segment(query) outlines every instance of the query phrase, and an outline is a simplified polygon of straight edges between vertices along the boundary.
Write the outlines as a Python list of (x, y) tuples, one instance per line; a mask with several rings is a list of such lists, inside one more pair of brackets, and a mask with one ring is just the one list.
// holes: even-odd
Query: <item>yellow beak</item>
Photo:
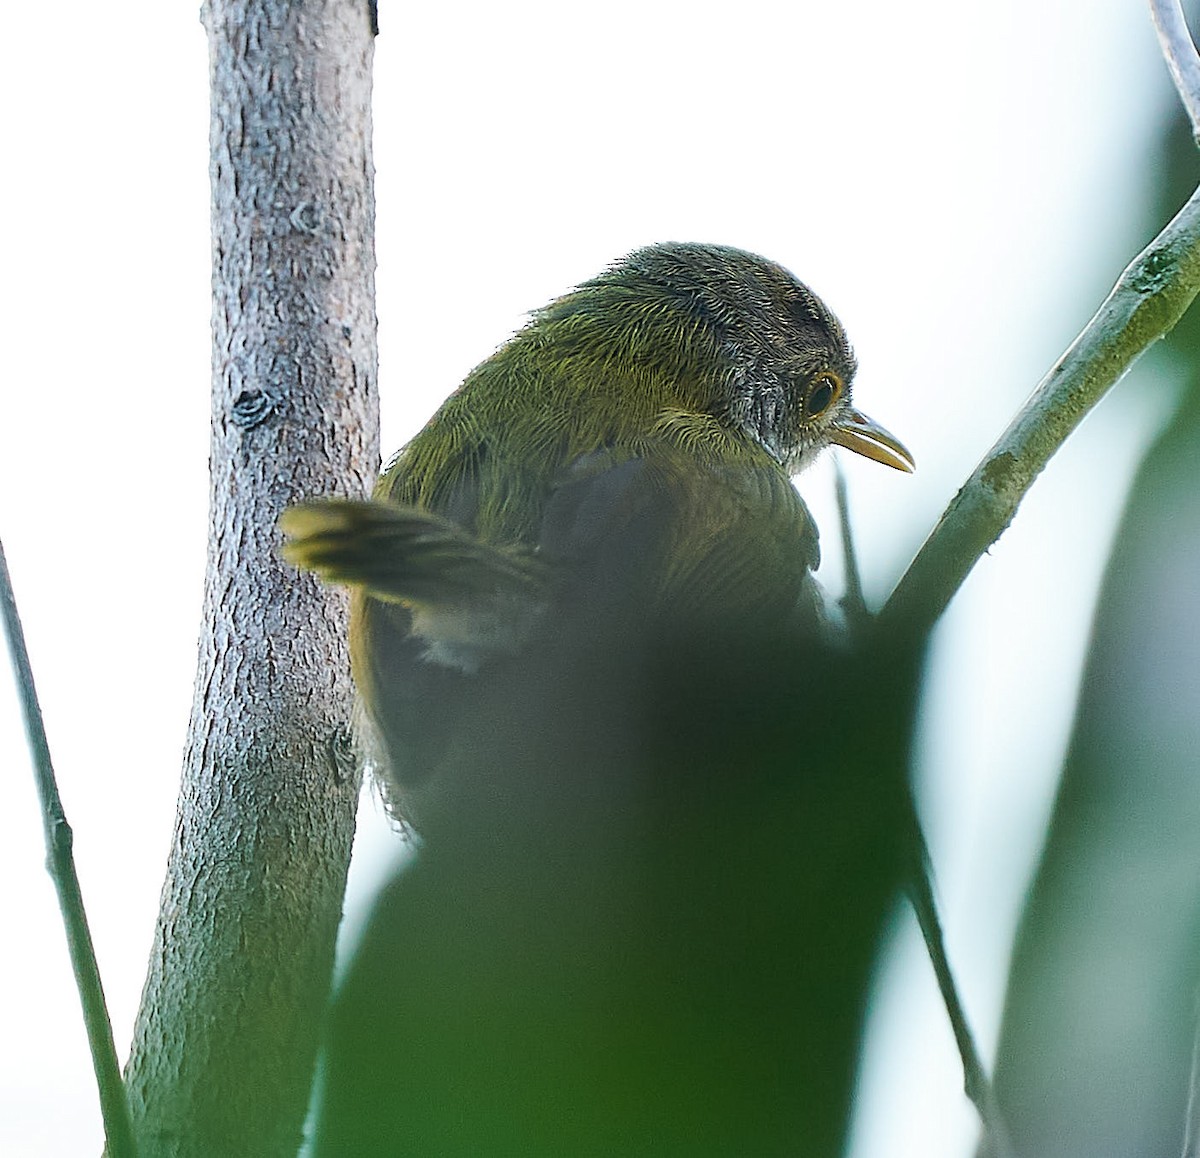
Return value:
[(907, 472), (915, 471), (915, 460), (905, 446), (893, 435), (873, 420), (851, 407), (830, 429), (830, 441), (885, 465)]

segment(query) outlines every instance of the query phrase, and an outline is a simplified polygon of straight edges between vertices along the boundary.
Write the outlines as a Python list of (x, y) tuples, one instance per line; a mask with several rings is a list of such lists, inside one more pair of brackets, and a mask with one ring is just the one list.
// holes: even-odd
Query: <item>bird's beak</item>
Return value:
[(832, 442), (883, 464), (905, 472), (912, 472), (915, 468), (915, 460), (905, 446), (893, 435), (873, 420), (851, 407), (832, 427), (829, 434)]

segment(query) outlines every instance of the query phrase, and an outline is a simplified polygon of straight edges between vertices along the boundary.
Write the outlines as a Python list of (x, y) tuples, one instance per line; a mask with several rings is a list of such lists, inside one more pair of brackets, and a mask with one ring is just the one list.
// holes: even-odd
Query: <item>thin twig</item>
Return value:
[(1152, 343), (1170, 331), (1200, 291), (1200, 188), (1155, 240), (1130, 263), (1099, 310), (1039, 385), (1036, 391), (954, 498), (877, 618), (880, 624), (919, 636), (931, 629), (976, 562), (1008, 526), (1024, 496), (1041, 470), (1086, 414)]
[(845, 572), (845, 591), (840, 601), (848, 623), (852, 629), (857, 629), (866, 623), (870, 617), (864, 596), (858, 559), (850, 520), (848, 495), (844, 472), (840, 462), (834, 459), (835, 493), (838, 511)]
[(976, 1108), (981, 1120), (990, 1158), (1015, 1158), (1013, 1150), (996, 1095), (972, 1032), (949, 964), (943, 931), (938, 914), (932, 881), (931, 863), (919, 823), (913, 816), (918, 855), (910, 873), (909, 894), (950, 1022), (963, 1067), (965, 1093)]
[(1200, 57), (1187, 25), (1180, 0), (1150, 0), (1151, 13), (1158, 35), (1161, 49), (1191, 124), (1194, 138), (1200, 143)]
[(64, 921), (71, 961), (79, 993), (98, 1086), (109, 1158), (136, 1158), (136, 1148), (125, 1091), (117, 1059), (110, 1022), (72, 854), (73, 836), (59, 797), (42, 716), (2, 543), (0, 543), (0, 608), (21, 703), (43, 817), (48, 870), (55, 884)]
[[(1013, 1153), (994, 1092), (969, 1024), (949, 963), (932, 883), (932, 870), (926, 842), (914, 804), (909, 811), (913, 854), (908, 883), (908, 893), (920, 927), (959, 1052), (964, 1074), (964, 1090), (979, 1114), (985, 1135), (991, 1147), (990, 1158), (1013, 1158)], [(872, 618), (865, 602), (850, 520), (847, 488), (841, 464), (835, 461), (835, 490), (843, 548), (846, 590), (841, 602), (849, 624), (854, 628), (866, 626)]]

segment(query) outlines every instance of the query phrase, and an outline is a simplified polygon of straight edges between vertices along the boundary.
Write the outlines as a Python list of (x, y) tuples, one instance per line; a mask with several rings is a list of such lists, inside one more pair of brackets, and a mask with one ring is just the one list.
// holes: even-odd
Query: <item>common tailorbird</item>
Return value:
[(331, 500), (293, 507), (283, 516), (286, 558), (354, 591), (350, 645), (356, 684), (383, 742), (390, 780), (404, 789), (429, 777), (477, 683), (542, 638), (560, 633), (564, 615), (602, 623), (615, 612), (678, 634), (748, 621), (783, 627), (813, 614), (811, 572), (818, 560), (816, 530), (790, 479), (832, 443), (908, 472), (914, 459), (897, 439), (852, 405), (855, 358), (839, 321), (814, 293), (778, 264), (735, 248), (670, 242), (638, 250), (533, 314), (529, 324), (476, 369), (384, 471), (371, 501)]
[(817, 534), (791, 477), (831, 443), (908, 471), (910, 453), (851, 403), (855, 361), (840, 324), (818, 298), (777, 264), (733, 248), (666, 243), (638, 251), (546, 307), (474, 372), (385, 470), (372, 501), (325, 500), (294, 508), (284, 516), (288, 558), (352, 589), (352, 656), (356, 681), (384, 748), (385, 780), (425, 840), (415, 863), (381, 895), (331, 1014), (315, 1155), (609, 1156), (834, 1158), (842, 1152), (860, 1025), (880, 929), (900, 878), (907, 806), (902, 777), (914, 684), (893, 656), (860, 655), (824, 623), (816, 586)]

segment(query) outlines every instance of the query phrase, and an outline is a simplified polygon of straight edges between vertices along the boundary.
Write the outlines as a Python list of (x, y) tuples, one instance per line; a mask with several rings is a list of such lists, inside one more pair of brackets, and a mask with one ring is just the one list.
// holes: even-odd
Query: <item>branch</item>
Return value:
[(835, 477), (835, 494), (838, 511), (843, 552), (845, 579), (845, 591), (840, 601), (848, 624), (854, 629), (860, 628), (868, 622), (871, 617), (865, 601), (861, 579), (861, 574), (850, 520), (847, 487), (844, 473), (840, 461), (835, 459), (834, 465)]
[(20, 699), (42, 812), (47, 856), (46, 866), (57, 891), (99, 1091), (109, 1158), (137, 1158), (128, 1104), (116, 1054), (108, 1012), (73, 857), (73, 836), (60, 800), (37, 693), (3, 547), (0, 542), (0, 608)]
[[(915, 804), (911, 802), (909, 813), (913, 862), (907, 883), (909, 899), (917, 919), (954, 1036), (963, 1068), (965, 1093), (977, 1110), (989, 1147), (989, 1158), (1013, 1158), (1013, 1151), (994, 1090), (968, 1022), (964, 1006), (951, 970), (933, 888), (931, 862)], [(835, 463), (835, 490), (844, 555), (846, 590), (841, 603), (851, 630), (867, 627), (873, 619), (865, 603), (850, 520), (846, 481), (840, 463)]]
[(321, 494), (366, 495), (379, 469), (373, 179), (370, 108), (373, 43), (366, 4), (321, 0), (207, 0), (203, 10), (210, 61), (210, 160), (213, 275), (209, 544), (196, 680), (172, 847), (126, 1076), (130, 1107), (142, 1148), (173, 1158), (297, 1153), (328, 996), (358, 798), (346, 592), (320, 588), (279, 559), (277, 520), (287, 504)]
[(1125, 373), (1140, 354), (1174, 327), (1200, 290), (1200, 188), (1152, 243), (1128, 265), (1100, 309), (1039, 385), (1036, 391), (958, 493), (909, 567), (880, 614), (879, 623), (920, 634), (932, 627), (977, 561), (1009, 525), (1023, 497), (1045, 465), (1087, 413)]
[(928, 851), (914, 809), (913, 820), (919, 854), (908, 885), (909, 898), (918, 921), (942, 999), (948, 1015), (964, 1071), (964, 1091), (979, 1114), (990, 1158), (1013, 1158), (1014, 1153), (995, 1092), (968, 1023), (965, 1011), (949, 963), (942, 929), (937, 910)]
[(1193, 136), (1200, 144), (1200, 58), (1186, 22), (1179, 0), (1150, 0), (1151, 13), (1158, 35), (1163, 54), (1192, 126)]

